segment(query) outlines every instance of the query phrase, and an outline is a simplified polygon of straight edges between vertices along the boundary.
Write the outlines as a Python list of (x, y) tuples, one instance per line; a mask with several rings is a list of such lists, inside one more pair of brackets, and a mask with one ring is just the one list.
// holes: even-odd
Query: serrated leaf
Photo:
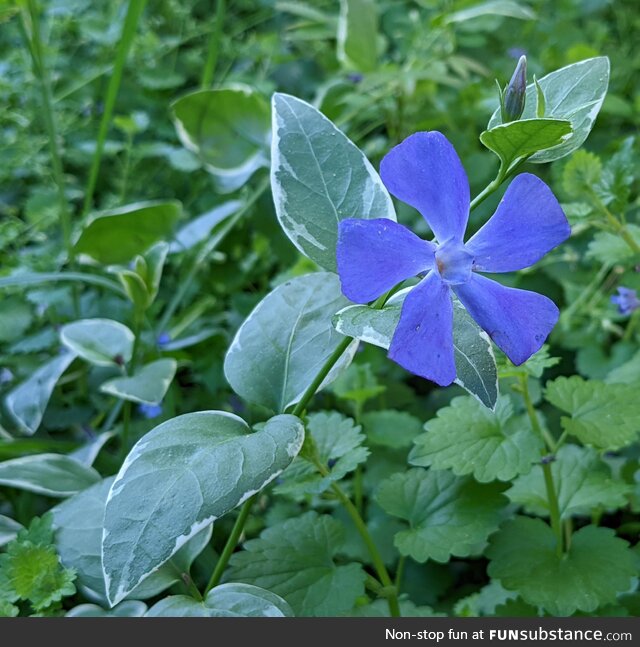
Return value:
[(131, 376), (114, 378), (103, 383), (100, 387), (100, 391), (114, 396), (118, 398), (135, 402), (149, 404), (159, 404), (162, 400), (174, 377), (177, 367), (177, 363), (174, 359), (164, 358), (150, 363), (139, 369)]
[(306, 431), (313, 438), (317, 454), (316, 459), (328, 468), (329, 474), (323, 477), (309, 460), (301, 456), (296, 457), (292, 463), (283, 473), (275, 492), (297, 495), (319, 494), (327, 490), (333, 482), (339, 481), (367, 459), (369, 451), (362, 445), (365, 439), (360, 427), (355, 425), (352, 419), (348, 418), (337, 412), (320, 412), (308, 415)]
[(616, 383), (631, 384), (636, 382), (640, 382), (640, 349), (626, 362), (610, 371), (606, 378), (605, 382), (612, 384)]
[(379, 384), (369, 364), (351, 364), (334, 383), (332, 389), (339, 398), (352, 401), (358, 405), (362, 405), (369, 400), (379, 395), (385, 391), (386, 387)]
[(135, 600), (129, 601), (125, 601), (108, 610), (101, 607), (95, 604), (82, 604), (73, 608), (66, 613), (65, 617), (87, 618), (104, 617), (140, 617), (144, 616), (148, 606), (143, 602)]
[(259, 491), (279, 475), (298, 453), (304, 438), (304, 429), (300, 420), (294, 416), (284, 415), (271, 418), (260, 430), (253, 433), (243, 420), (226, 412), (206, 411), (183, 415), (163, 423), (147, 434), (134, 446), (111, 487), (105, 510), (102, 556), (108, 598), (112, 604), (119, 602), (170, 558), (194, 535)]
[(42, 453), (9, 460), (0, 463), (0, 485), (37, 493), (52, 497), (66, 497), (71, 496), (89, 487), (100, 480), (100, 475), (92, 468), (84, 465), (66, 455)]
[(17, 425), (20, 432), (26, 435), (32, 435), (37, 431), (54, 388), (58, 380), (75, 358), (75, 353), (64, 353), (53, 358), (38, 368), (30, 377), (8, 393), (5, 399), (6, 408), (11, 417)]
[[(109, 477), (52, 508), (53, 522), (56, 533), (56, 546), (62, 562), (66, 567), (74, 569), (77, 573), (77, 582), (91, 597), (107, 605), (107, 601), (101, 555), (104, 514), (108, 494), (115, 477)], [(211, 535), (211, 526), (202, 530), (181, 547), (173, 556), (130, 593), (129, 597), (139, 601), (156, 595), (176, 582), (182, 573), (188, 573), (191, 564), (209, 542)]]
[(545, 397), (551, 404), (572, 416), (563, 416), (561, 420), (563, 428), (569, 433), (575, 436), (584, 444), (603, 449), (615, 450), (628, 445), (636, 440), (640, 429), (640, 401), (637, 396), (637, 390), (632, 385), (620, 384), (607, 384), (594, 380), (585, 380), (578, 376), (559, 378), (546, 384)]
[(272, 102), (272, 114), (273, 118), (271, 184), (277, 216), (284, 231), (298, 250), (326, 269), (336, 271), (335, 253), (339, 221), (348, 218), (388, 218), (395, 221), (395, 212), (389, 195), (378, 175), (361, 151), (330, 121), (310, 104), (291, 96), (275, 93)]
[(86, 254), (103, 264), (125, 264), (136, 256), (145, 252), (157, 241), (170, 239), (174, 226), (182, 212), (181, 204), (176, 201), (150, 201), (130, 204), (118, 208), (95, 213), (88, 219), (75, 245), (75, 253)]
[(529, 375), (536, 378), (540, 378), (546, 369), (556, 365), (560, 362), (560, 358), (549, 356), (549, 346), (545, 344), (542, 348), (528, 359), (522, 366)]
[(510, 168), (513, 164), (533, 154), (558, 145), (565, 141), (572, 133), (571, 123), (567, 120), (530, 118), (499, 125), (481, 133), (480, 140), (486, 147), (497, 155), (501, 161), (504, 169)]
[(201, 602), (187, 596), (170, 596), (157, 603), (146, 612), (146, 617), (288, 617), (293, 616), (293, 611), (287, 602), (273, 593), (253, 585), (233, 583), (226, 583), (213, 588), (208, 594), (205, 600)]
[[(623, 238), (619, 234), (602, 231), (599, 231), (594, 235), (593, 240), (589, 243), (586, 256), (597, 260), (603, 264), (609, 264), (620, 263), (625, 261), (634, 257), (634, 252)], [(627, 224), (626, 228), (632, 239), (640, 246), (640, 226), (632, 224)]]
[(586, 193), (595, 189), (601, 178), (602, 170), (602, 165), (599, 157), (593, 153), (583, 150), (578, 150), (573, 154), (571, 158), (564, 167), (562, 179), (564, 191), (573, 199), (583, 199)]
[(519, 474), (527, 473), (540, 458), (542, 442), (532, 431), (524, 416), (514, 417), (510, 399), (503, 395), (498, 401), (495, 413), (469, 397), (455, 397), (449, 406), (439, 410), (437, 416), (425, 424), (426, 432), (414, 440), (415, 445), (409, 456), (409, 462), (414, 465), (439, 469), (450, 469), (458, 476), (471, 474), (480, 482), (489, 482), (494, 480), (509, 481)]
[[(390, 617), (390, 613), (387, 601), (383, 599), (378, 599), (366, 605), (356, 607), (349, 615), (352, 617)], [(445, 614), (435, 612), (433, 608), (426, 606), (418, 606), (410, 600), (399, 600), (400, 613), (403, 618), (410, 617), (443, 617)]]
[[(341, 292), (339, 279), (334, 273), (320, 272), (298, 277), (279, 286), (262, 300), (247, 318), (238, 331), (226, 355), (224, 365), (225, 376), (235, 392), (251, 402), (262, 405), (275, 412), (281, 412), (298, 401), (324, 364), (344, 338), (331, 327), (331, 319), (334, 313), (348, 302)], [(356, 348), (355, 343), (344, 354), (322, 384), (326, 386), (350, 363)]]
[(135, 337), (129, 328), (119, 322), (108, 319), (95, 318), (75, 321), (62, 327), (60, 331), (60, 338), (63, 344), (80, 357), (93, 364), (101, 366), (115, 366), (128, 362), (131, 358)]
[[(528, 160), (532, 162), (545, 163), (559, 159), (579, 148), (589, 135), (604, 100), (608, 87), (610, 66), (608, 57), (597, 57), (584, 60), (559, 69), (539, 79), (538, 83), (544, 93), (546, 104), (545, 116), (549, 118), (570, 120), (573, 130), (572, 135), (559, 145), (536, 153)], [(525, 108), (521, 119), (532, 119), (536, 117), (537, 95), (536, 85), (532, 83), (527, 86)], [(491, 117), (488, 127), (490, 129), (502, 123), (499, 107)]]
[(270, 129), (269, 104), (261, 95), (249, 86), (237, 84), (228, 88), (201, 90), (188, 94), (172, 104), (174, 123), (182, 144), (189, 150), (197, 154), (207, 169), (217, 180), (222, 193), (228, 193), (240, 187), (260, 168), (268, 165), (268, 156)]
[(364, 73), (375, 70), (377, 62), (378, 24), (378, 16), (376, 4), (370, 0), (341, 0), (337, 34), (338, 58), (346, 67)]
[(616, 537), (612, 529), (587, 526), (573, 534), (569, 551), (561, 557), (557, 556), (555, 534), (543, 520), (519, 517), (508, 522), (491, 539), (487, 554), (491, 561), (488, 570), (490, 576), (501, 581), (504, 587), (518, 592), (524, 601), (535, 606), (541, 606), (550, 614), (556, 616), (567, 616), (577, 611), (592, 612), (600, 606), (615, 602), (618, 594), (629, 590), (633, 579), (638, 573), (633, 555), (625, 541)]
[(447, 562), (451, 556), (464, 557), (480, 552), (488, 537), (499, 525), (503, 516), (506, 500), (502, 493), (502, 487), (496, 484), (481, 485), (467, 477), (457, 477), (449, 472), (414, 468), (386, 479), (380, 486), (375, 497), (379, 505), (389, 514), (409, 522), (410, 528), (395, 535), (395, 544), (402, 555), (407, 555), (420, 563), (432, 559), (439, 562)]
[(415, 437), (422, 432), (422, 424), (420, 420), (407, 412), (392, 410), (367, 411), (362, 417), (362, 424), (370, 443), (380, 446), (397, 449), (410, 447)]
[[(453, 327), (454, 357), (457, 376), (455, 382), (490, 409), (495, 407), (498, 396), (498, 381), (496, 363), (489, 337), (476, 323), (460, 303), (454, 300), (454, 320)], [(388, 349), (401, 315), (401, 305), (397, 302), (404, 296), (399, 293), (394, 301), (382, 309), (375, 309), (365, 305), (351, 305), (337, 312), (332, 323), (338, 332), (384, 348)]]
[(455, 615), (459, 617), (471, 617), (494, 616), (497, 608), (502, 605), (517, 598), (517, 593), (505, 589), (498, 580), (492, 580), (479, 591), (457, 601), (454, 608)]
[(282, 597), (290, 604), (297, 616), (328, 616), (339, 615), (351, 610), (355, 604), (356, 599), (364, 593), (365, 574), (360, 564), (336, 565), (334, 558), (344, 538), (344, 531), (340, 523), (329, 516), (308, 512), (300, 517), (291, 519), (263, 531), (258, 539), (246, 541), (243, 551), (235, 553), (230, 560), (229, 578), (235, 581), (242, 581), (265, 588)]
[[(626, 505), (631, 488), (628, 484), (613, 478), (609, 467), (601, 461), (594, 450), (573, 445), (565, 445), (557, 452), (555, 461), (550, 465), (554, 480), (557, 485), (558, 503), (562, 518), (569, 518), (573, 515), (590, 515), (593, 509), (600, 508), (607, 510), (615, 509)], [(506, 493), (513, 502), (524, 506), (527, 513), (549, 516), (548, 501), (542, 467), (537, 465), (529, 474), (519, 477)]]

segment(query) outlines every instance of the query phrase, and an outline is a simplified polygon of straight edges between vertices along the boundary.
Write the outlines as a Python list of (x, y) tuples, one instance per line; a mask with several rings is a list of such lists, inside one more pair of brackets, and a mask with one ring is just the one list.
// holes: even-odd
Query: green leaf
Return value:
[(398, 449), (410, 447), (415, 437), (422, 432), (422, 424), (420, 420), (407, 412), (392, 410), (379, 410), (365, 413), (362, 417), (362, 424), (370, 443), (378, 446)]
[(457, 601), (454, 607), (455, 615), (461, 617), (471, 617), (494, 616), (497, 608), (517, 598), (517, 593), (505, 589), (498, 580), (492, 580), (479, 591)]
[(271, 592), (252, 585), (233, 583), (226, 583), (213, 588), (208, 594), (205, 600), (200, 602), (191, 597), (182, 595), (178, 596), (170, 596), (157, 603), (146, 613), (146, 617), (288, 617), (293, 616), (293, 612), (287, 602), (280, 597)]
[(365, 73), (375, 70), (377, 65), (378, 25), (378, 15), (375, 3), (370, 0), (341, 0), (337, 39), (338, 49), (338, 58), (345, 67)]
[(206, 411), (179, 416), (160, 425), (144, 436), (132, 449), (111, 487), (105, 510), (102, 556), (108, 598), (112, 605), (125, 598), (139, 584), (175, 554), (178, 549), (197, 533), (263, 488), (280, 474), (299, 452), (304, 436), (304, 427), (298, 418), (288, 415), (272, 417), (260, 430), (253, 433), (243, 420), (227, 412)]
[(602, 165), (599, 157), (593, 153), (583, 150), (578, 150), (572, 156), (565, 166), (563, 172), (562, 178), (564, 190), (571, 199), (584, 199), (585, 195), (594, 190), (601, 178), (602, 170)]
[[(366, 605), (356, 607), (349, 615), (352, 617), (390, 617), (390, 613), (387, 601), (383, 599), (378, 599)], [(446, 614), (436, 613), (431, 607), (425, 606), (418, 606), (409, 600), (400, 600), (399, 603), (402, 618), (411, 617), (441, 617)]]
[[(600, 508), (607, 510), (615, 509), (626, 505), (631, 486), (612, 477), (611, 470), (598, 456), (595, 450), (566, 444), (558, 452), (555, 460), (551, 465), (554, 481), (558, 486), (558, 502), (562, 518), (569, 518), (573, 515), (590, 515), (593, 509)], [(506, 494), (513, 502), (524, 506), (527, 513), (549, 516), (548, 501), (542, 468), (539, 464), (528, 474), (517, 479)]]
[(336, 565), (334, 558), (344, 539), (344, 531), (341, 524), (329, 516), (308, 512), (300, 517), (291, 519), (263, 531), (258, 539), (247, 541), (242, 551), (234, 554), (230, 561), (229, 578), (235, 581), (242, 581), (265, 588), (282, 597), (290, 604), (297, 616), (328, 616), (339, 615), (352, 610), (356, 600), (364, 593), (365, 574), (360, 564)]
[(32, 435), (37, 431), (54, 388), (58, 380), (75, 358), (75, 353), (64, 353), (53, 358), (41, 366), (27, 379), (7, 394), (5, 401), (7, 411), (17, 425), (20, 432), (27, 435)]
[(524, 416), (514, 417), (511, 402), (506, 395), (499, 399), (495, 414), (470, 397), (457, 397), (452, 400), (450, 406), (440, 409), (436, 418), (431, 419), (425, 426), (426, 432), (414, 440), (415, 446), (409, 455), (409, 462), (414, 465), (439, 469), (450, 469), (458, 476), (472, 474), (478, 482), (489, 482), (494, 480), (509, 481), (519, 474), (527, 473), (540, 458), (542, 443), (532, 431)]
[(66, 613), (64, 617), (78, 617), (82, 618), (107, 617), (140, 617), (144, 616), (148, 606), (143, 602), (135, 600), (131, 600), (120, 603), (110, 610), (107, 610), (95, 604), (82, 604), (73, 608)]
[(615, 383), (631, 384), (636, 382), (640, 382), (640, 350), (638, 350), (628, 361), (613, 369), (607, 376), (605, 381), (612, 384)]
[(248, 86), (239, 84), (224, 89), (202, 90), (188, 94), (172, 104), (174, 123), (180, 140), (187, 149), (197, 154), (209, 172), (220, 179), (224, 194), (236, 189), (245, 183), (257, 169), (268, 165), (268, 154), (270, 130), (269, 104), (260, 94)]
[(140, 403), (157, 404), (161, 402), (176, 372), (177, 362), (173, 359), (165, 358), (150, 363), (137, 370), (132, 376), (113, 378), (103, 383), (100, 387), (100, 391), (122, 399)]
[[(348, 302), (341, 292), (339, 278), (331, 273), (319, 272), (298, 277), (279, 286), (260, 302), (239, 329), (225, 357), (224, 368), (225, 375), (233, 390), (248, 401), (265, 406), (275, 412), (281, 412), (298, 401), (310, 385), (320, 369), (344, 339), (331, 327), (332, 315)], [(353, 344), (323, 382), (323, 387), (329, 384), (351, 360), (357, 344)]]
[(333, 392), (341, 399), (350, 401), (360, 406), (384, 392), (386, 387), (379, 384), (373, 372), (370, 364), (352, 364), (346, 369), (334, 383), (332, 387)]
[(600, 606), (616, 601), (617, 594), (630, 590), (632, 579), (638, 574), (633, 555), (626, 542), (616, 537), (612, 529), (589, 526), (580, 529), (573, 536), (568, 554), (559, 557), (556, 552), (556, 541), (552, 529), (542, 520), (519, 517), (508, 522), (492, 538), (487, 554), (491, 561), (488, 570), (490, 576), (501, 581), (504, 587), (518, 592), (524, 601), (535, 606), (541, 606), (550, 614), (556, 616), (568, 616), (577, 611), (592, 612)]
[(135, 337), (128, 327), (116, 321), (108, 319), (95, 318), (76, 321), (62, 327), (60, 331), (60, 337), (63, 344), (80, 357), (93, 364), (101, 366), (108, 366), (121, 365), (131, 359)]
[[(107, 497), (115, 477), (109, 477), (52, 508), (53, 522), (56, 532), (56, 544), (62, 563), (77, 572), (77, 582), (91, 599), (95, 599), (104, 604), (108, 604), (107, 600), (101, 555), (104, 516)], [(211, 526), (207, 526), (188, 541), (167, 561), (130, 593), (129, 598), (140, 600), (155, 596), (179, 580), (182, 573), (188, 573), (192, 563), (208, 543), (211, 537)]]
[(8, 460), (0, 463), (0, 485), (6, 486), (37, 493), (52, 497), (68, 497), (91, 486), (100, 479), (100, 475), (92, 468), (84, 465), (64, 455), (43, 453)]
[[(583, 144), (590, 132), (604, 100), (608, 88), (610, 66), (608, 57), (597, 57), (584, 60), (559, 69), (539, 79), (538, 83), (544, 94), (546, 102), (545, 114), (547, 118), (570, 121), (573, 130), (571, 135), (561, 144), (536, 153), (528, 160), (532, 162), (545, 163), (559, 159), (571, 153)], [(527, 85), (526, 102), (522, 120), (534, 119), (537, 115), (537, 90), (535, 82)], [(491, 117), (488, 126), (489, 130), (502, 123), (499, 107)]]
[(0, 547), (11, 541), (16, 537), (18, 532), (23, 529), (23, 526), (19, 523), (11, 518), (4, 515), (0, 515)]
[(492, 15), (508, 17), (524, 20), (535, 20), (536, 14), (525, 4), (511, 0), (489, 0), (461, 10), (454, 12), (446, 16), (444, 20), (445, 24), (461, 23), (479, 17)]
[(535, 118), (516, 121), (494, 127), (481, 133), (480, 140), (485, 146), (496, 154), (502, 162), (504, 169), (508, 169), (515, 163), (537, 152), (559, 145), (569, 137), (572, 131), (571, 123), (565, 120), (549, 119), (539, 119)]
[(311, 462), (302, 456), (297, 456), (281, 477), (281, 482), (276, 488), (276, 492), (298, 495), (311, 494), (319, 494), (327, 490), (333, 482), (339, 481), (368, 458), (369, 451), (362, 445), (365, 439), (359, 426), (355, 426), (353, 420), (337, 412), (321, 412), (309, 415), (306, 426), (306, 431), (313, 438), (316, 450), (316, 459), (329, 470), (329, 475), (322, 477)]
[(545, 398), (552, 404), (563, 411), (569, 413), (571, 417), (562, 416), (561, 420), (564, 430), (575, 436), (584, 444), (603, 449), (615, 450), (628, 445), (636, 440), (640, 429), (640, 401), (637, 396), (637, 389), (631, 385), (621, 384), (607, 384), (594, 380), (587, 381), (578, 376), (559, 378), (546, 384)]
[(541, 348), (541, 349), (529, 358), (521, 367), (531, 376), (536, 378), (540, 378), (546, 369), (556, 365), (560, 362), (560, 358), (549, 356), (549, 346), (545, 344)]
[(467, 477), (457, 477), (449, 472), (415, 468), (403, 473), (393, 475), (381, 483), (376, 496), (376, 502), (389, 514), (409, 522), (410, 528), (396, 534), (395, 543), (400, 553), (422, 563), (430, 559), (440, 562), (447, 562), (451, 556), (464, 557), (481, 552), (488, 536), (499, 527), (507, 501), (501, 493), (502, 487), (496, 484), (481, 485)]
[[(454, 356), (457, 376), (455, 382), (466, 390), (488, 408), (494, 409), (498, 396), (498, 381), (496, 363), (489, 337), (476, 323), (459, 302), (454, 301), (454, 323), (453, 328)], [(375, 309), (365, 305), (351, 305), (339, 311), (333, 319), (333, 325), (339, 333), (388, 349), (400, 318), (402, 306), (400, 302), (408, 293), (404, 291), (393, 296), (390, 304), (381, 309)]]
[(273, 125), (271, 183), (277, 216), (283, 229), (298, 250), (326, 269), (336, 271), (335, 253), (339, 222), (347, 218), (388, 218), (395, 221), (395, 212), (389, 195), (376, 172), (363, 154), (336, 126), (313, 107), (300, 99), (285, 94), (275, 93), (272, 102)]
[(11, 342), (18, 340), (22, 337), (32, 324), (33, 318), (31, 306), (20, 299), (13, 297), (2, 296), (2, 310), (0, 313), (0, 343)]
[[(610, 264), (621, 263), (635, 256), (634, 251), (630, 248), (628, 244), (619, 234), (602, 231), (595, 233), (592, 241), (589, 244), (586, 256), (597, 260), (603, 264)], [(626, 228), (630, 235), (639, 246), (640, 244), (640, 226), (632, 224), (626, 224)]]
[(180, 202), (175, 201), (151, 201), (136, 203), (93, 214), (86, 223), (75, 245), (75, 253), (86, 254), (103, 264), (126, 264), (138, 254), (142, 254), (157, 241), (170, 238), (176, 221), (180, 218), (182, 211)]

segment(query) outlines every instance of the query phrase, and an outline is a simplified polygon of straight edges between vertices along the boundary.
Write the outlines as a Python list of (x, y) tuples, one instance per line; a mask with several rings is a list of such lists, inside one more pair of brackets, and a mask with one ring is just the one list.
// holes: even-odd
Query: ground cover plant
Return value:
[(0, 295), (0, 616), (638, 616), (640, 547), (640, 224), (638, 220), (638, 57), (632, 35), (640, 20), (633, 2), (565, 1), (318, 0), (310, 3), (261, 0), (91, 2), (87, 0), (19, 0), (1, 4)]

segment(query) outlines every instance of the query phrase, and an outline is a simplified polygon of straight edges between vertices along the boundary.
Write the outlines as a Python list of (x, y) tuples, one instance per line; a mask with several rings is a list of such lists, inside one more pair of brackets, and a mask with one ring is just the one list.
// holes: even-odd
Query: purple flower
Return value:
[(337, 250), (337, 264), (343, 292), (353, 302), (365, 303), (377, 298), (405, 279), (425, 273), (426, 277), (407, 294), (389, 350), (389, 357), (411, 372), (446, 387), (456, 378), (453, 341), (453, 292), (476, 321), (516, 365), (522, 364), (541, 347), (558, 319), (559, 310), (551, 300), (537, 293), (503, 286), (483, 276), (478, 272), (497, 273), (515, 271), (532, 265), (569, 236), (570, 227), (558, 202), (546, 184), (532, 174), (521, 174), (513, 180), (492, 218), (467, 242), (463, 242), (470, 206), (469, 184), (461, 163), (453, 147), (440, 132), (417, 132), (391, 150), (381, 162), (382, 181), (393, 195), (420, 211), (435, 235), (437, 242), (422, 240), (405, 227), (388, 219), (347, 219), (340, 222)]
[(138, 407), (139, 413), (144, 417), (148, 419), (152, 419), (157, 417), (161, 415), (163, 410), (161, 404), (151, 404), (141, 403)]
[(631, 314), (640, 307), (640, 300), (638, 299), (636, 290), (620, 286), (617, 289), (618, 295), (611, 296), (611, 302), (618, 306), (618, 310), (620, 314), (627, 315)]

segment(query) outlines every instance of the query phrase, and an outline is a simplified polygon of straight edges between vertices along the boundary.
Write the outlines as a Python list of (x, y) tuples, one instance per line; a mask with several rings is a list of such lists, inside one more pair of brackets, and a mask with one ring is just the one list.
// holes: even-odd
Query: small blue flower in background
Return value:
[(381, 162), (381, 177), (388, 190), (399, 199), (416, 208), (424, 216), (437, 240), (432, 242), (421, 239), (404, 226), (387, 219), (347, 219), (340, 222), (337, 250), (337, 264), (343, 292), (350, 300), (360, 303), (370, 302), (408, 278), (426, 273), (425, 277), (407, 294), (389, 351), (389, 357), (409, 371), (444, 386), (451, 384), (456, 378), (453, 341), (453, 292), (475, 320), (517, 366), (540, 349), (558, 319), (559, 310), (551, 300), (537, 293), (503, 286), (478, 274), (516, 271), (530, 266), (570, 236), (570, 227), (558, 202), (546, 184), (532, 174), (521, 174), (513, 180), (493, 216), (468, 242), (463, 242), (470, 206), (470, 191), (467, 177), (453, 146), (440, 132), (417, 132), (391, 150)]
[(156, 342), (158, 347), (162, 347), (170, 343), (171, 339), (171, 338), (170, 334), (166, 332), (163, 332), (158, 335)]
[(138, 410), (140, 414), (144, 417), (148, 419), (152, 419), (157, 417), (161, 415), (163, 410), (161, 404), (147, 404), (143, 403), (138, 406)]
[(611, 302), (618, 306), (618, 310), (620, 314), (627, 315), (631, 314), (640, 307), (640, 301), (638, 298), (636, 290), (624, 287), (618, 287), (617, 289), (618, 295), (611, 296)]

